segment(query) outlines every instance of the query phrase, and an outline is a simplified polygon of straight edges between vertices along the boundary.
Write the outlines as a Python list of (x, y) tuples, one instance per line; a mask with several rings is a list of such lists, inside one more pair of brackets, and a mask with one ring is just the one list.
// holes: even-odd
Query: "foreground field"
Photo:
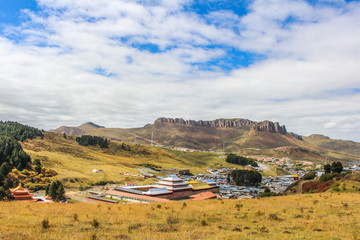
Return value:
[[(356, 193), (349, 193), (333, 194), (323, 194), (299, 195), (262, 199), (240, 200), (229, 200), (185, 201), (165, 203), (115, 205), (105, 204), (86, 204), (82, 203), (70, 204), (48, 204), (25, 202), (6, 202), (0, 203), (0, 239), (126, 239), (359, 239), (360, 233), (360, 195)], [(46, 218), (49, 222), (49, 228), (46, 227)]]

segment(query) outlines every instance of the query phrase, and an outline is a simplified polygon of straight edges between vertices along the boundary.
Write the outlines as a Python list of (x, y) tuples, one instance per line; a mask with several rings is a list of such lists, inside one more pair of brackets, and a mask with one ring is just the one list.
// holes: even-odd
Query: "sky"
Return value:
[(195, 120), (213, 120), (219, 118), (243, 118), (255, 121), (271, 120), (286, 126), (288, 131), (307, 136), (314, 133), (322, 134), (332, 138), (360, 141), (360, 2), (340, 0), (196, 0), (14, 0), (0, 0), (0, 119), (16, 121), (46, 130), (53, 129), (63, 125), (76, 126), (89, 121), (108, 127), (140, 127), (160, 117), (178, 117)]

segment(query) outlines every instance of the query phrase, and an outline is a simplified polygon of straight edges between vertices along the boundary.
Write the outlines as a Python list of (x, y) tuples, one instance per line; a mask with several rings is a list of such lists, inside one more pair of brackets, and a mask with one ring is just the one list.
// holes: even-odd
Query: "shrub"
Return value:
[(178, 218), (173, 216), (168, 216), (166, 220), (167, 224), (171, 224), (169, 225), (174, 224), (175, 224), (179, 223), (179, 219)]
[(333, 179), (334, 175), (329, 173), (326, 173), (322, 175), (321, 174), (320, 181), (325, 182)]
[(100, 226), (100, 223), (94, 218), (90, 223), (92, 227), (97, 228)]
[(136, 230), (142, 227), (142, 224), (138, 223), (134, 224), (133, 224), (128, 227), (128, 232), (131, 232), (132, 230)]
[(259, 196), (260, 198), (267, 197), (277, 196), (278, 195), (274, 192), (271, 192), (269, 188), (267, 186), (264, 191), (265, 192), (260, 193)]
[(278, 217), (279, 216), (275, 213), (271, 214), (269, 214), (269, 218), (272, 220), (277, 221), (282, 221), (282, 219)]
[(46, 229), (50, 228), (49, 220), (47, 218), (45, 219), (41, 222), (42, 228), (42, 229), (46, 230)]
[(340, 191), (340, 184), (341, 183), (338, 182), (334, 183), (332, 186), (331, 184), (331, 188), (332, 190), (337, 192)]
[(208, 226), (208, 224), (204, 219), (202, 220), (201, 221), (201, 225), (204, 226)]
[(302, 178), (302, 180), (311, 180), (315, 178), (316, 174), (315, 172), (309, 172), (305, 174)]

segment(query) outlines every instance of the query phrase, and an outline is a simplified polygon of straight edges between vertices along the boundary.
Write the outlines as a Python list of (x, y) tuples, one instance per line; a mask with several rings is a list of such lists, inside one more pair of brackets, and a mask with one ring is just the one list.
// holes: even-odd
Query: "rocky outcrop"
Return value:
[(155, 124), (166, 123), (181, 124), (189, 126), (207, 127), (226, 128), (234, 128), (239, 127), (248, 126), (255, 130), (265, 132), (272, 132), (276, 133), (287, 134), (286, 128), (284, 125), (280, 126), (278, 122), (264, 121), (259, 123), (245, 119), (218, 119), (211, 121), (203, 121), (185, 120), (181, 118), (159, 118), (153, 123)]
[(273, 123), (275, 122), (267, 121), (262, 121), (264, 122), (257, 123), (253, 125), (252, 126), (253, 129), (264, 132), (273, 132), (278, 133), (285, 134), (287, 133), (286, 128), (284, 125), (282, 126), (277, 122)]
[(290, 134), (288, 135), (299, 140), (303, 141), (303, 137), (300, 135), (296, 134), (292, 132), (287, 133)]

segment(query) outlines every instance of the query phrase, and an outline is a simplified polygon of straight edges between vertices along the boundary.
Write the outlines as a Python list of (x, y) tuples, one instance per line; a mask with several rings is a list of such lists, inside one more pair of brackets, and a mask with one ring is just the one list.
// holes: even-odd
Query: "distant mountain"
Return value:
[(79, 127), (86, 128), (104, 128), (106, 127), (102, 126), (96, 124), (92, 122), (88, 122), (83, 124)]
[[(203, 121), (185, 120), (181, 118), (159, 118), (152, 124), (148, 124), (143, 127), (127, 129), (115, 128), (105, 128), (93, 123), (86, 123), (76, 127), (61, 127), (52, 131), (58, 133), (65, 133), (69, 135), (82, 135), (86, 134), (99, 136), (109, 138), (113, 140), (121, 140), (130, 142), (134, 142), (142, 144), (150, 144), (153, 132), (153, 143), (157, 145), (183, 147), (201, 150), (205, 150), (235, 152), (246, 155), (268, 155), (280, 157), (288, 156), (297, 159), (305, 159), (317, 161), (322, 161), (325, 152), (328, 151), (329, 159), (354, 160), (360, 160), (359, 156), (355, 156), (350, 150), (353, 145), (348, 145), (348, 141), (342, 141), (344, 145), (342, 149), (339, 141), (336, 148), (325, 148), (320, 144), (319, 140), (312, 140), (312, 137), (305, 137), (294, 133), (287, 132), (286, 127), (277, 122), (265, 121), (257, 122), (246, 119), (239, 118), (231, 119), (218, 119), (210, 121)], [(313, 137), (317, 139), (320, 137)]]
[(329, 137), (318, 134), (313, 134), (304, 138), (305, 141), (311, 144), (319, 147), (324, 149), (338, 151), (344, 152), (350, 154), (356, 155), (360, 155), (360, 143), (354, 142), (355, 141), (350, 141), (334, 139), (329, 138)]

